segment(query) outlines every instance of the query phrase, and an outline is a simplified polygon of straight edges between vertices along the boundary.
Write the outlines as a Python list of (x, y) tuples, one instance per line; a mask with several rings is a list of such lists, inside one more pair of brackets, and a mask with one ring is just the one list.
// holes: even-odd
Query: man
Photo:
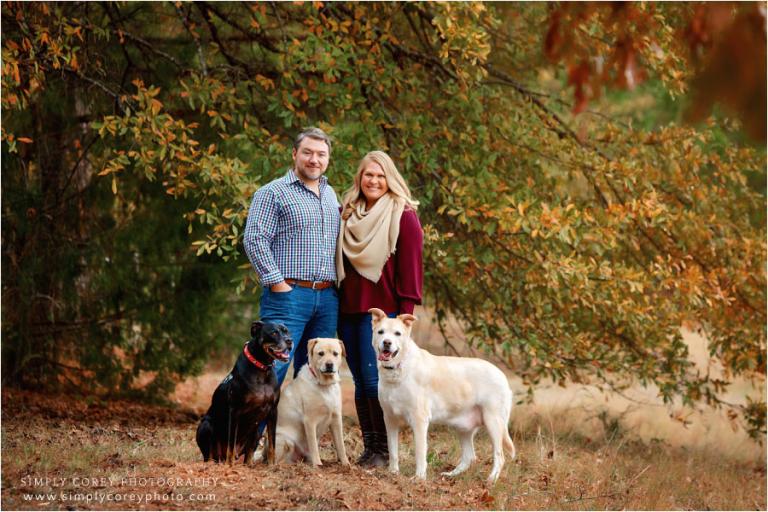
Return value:
[(289, 330), (294, 342), (289, 361), (276, 363), (275, 368), (279, 384), (283, 382), (291, 360), (294, 360), (294, 376), (307, 361), (307, 341), (317, 337), (336, 337), (338, 309), (338, 297), (336, 287), (335, 250), (340, 224), (339, 204), (335, 193), (323, 175), (328, 167), (331, 150), (331, 141), (327, 134), (317, 128), (309, 128), (297, 136), (292, 149), (293, 167), (285, 175), (260, 188), (254, 195), (249, 211), (244, 236), (245, 250), (262, 283), (263, 291), (260, 303), (261, 321), (283, 322)]

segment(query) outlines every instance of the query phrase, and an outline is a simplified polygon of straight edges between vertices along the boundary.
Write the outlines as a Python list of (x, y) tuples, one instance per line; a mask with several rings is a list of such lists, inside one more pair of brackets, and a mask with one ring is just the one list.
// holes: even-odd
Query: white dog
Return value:
[(339, 339), (317, 338), (308, 342), (309, 362), (301, 368), (296, 378), (288, 384), (281, 394), (278, 405), (278, 413), (276, 433), (276, 461), (294, 462), (307, 458), (315, 466), (322, 465), (319, 454), (318, 439), (330, 428), (338, 460), (344, 465), (349, 465), (343, 441), (341, 388), (339, 382), (339, 370), (345, 351), (343, 343)]
[(407, 424), (413, 431), (417, 478), (426, 479), (427, 459), (427, 432), (430, 423), (444, 424), (457, 429), (462, 449), (461, 460), (454, 470), (443, 475), (454, 476), (466, 470), (475, 458), (473, 437), (480, 426), (485, 426), (493, 446), (494, 463), (487, 482), (492, 483), (498, 479), (504, 463), (504, 448), (514, 460), (515, 448), (507, 429), (512, 406), (512, 394), (506, 377), (497, 367), (482, 359), (436, 356), (417, 346), (410, 336), (412, 324), (417, 318), (407, 313), (390, 319), (381, 309), (369, 309), (372, 315), (373, 345), (377, 355), (379, 375), (378, 393), (387, 429), (390, 472), (399, 473), (398, 454), (399, 429)]

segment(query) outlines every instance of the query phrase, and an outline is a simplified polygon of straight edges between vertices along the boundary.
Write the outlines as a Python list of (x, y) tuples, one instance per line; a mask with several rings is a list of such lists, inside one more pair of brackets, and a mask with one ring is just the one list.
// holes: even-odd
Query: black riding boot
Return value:
[(369, 461), (369, 465), (379, 467), (388, 465), (389, 460), (389, 456), (386, 427), (384, 420), (383, 413), (378, 398), (368, 398), (368, 406), (370, 413), (374, 435), (373, 449), (374, 454)]
[(369, 406), (368, 402), (366, 398), (355, 398), (355, 405), (363, 440), (364, 450), (356, 462), (356, 464), (366, 466), (371, 458), (374, 454), (374, 440), (375, 434), (373, 430)]

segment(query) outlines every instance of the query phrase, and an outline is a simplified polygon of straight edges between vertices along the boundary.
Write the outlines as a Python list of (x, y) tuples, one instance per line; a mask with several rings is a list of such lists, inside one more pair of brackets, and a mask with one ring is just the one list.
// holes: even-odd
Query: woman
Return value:
[(421, 303), (422, 291), (422, 261), (423, 233), (416, 211), (418, 203), (412, 199), (408, 188), (391, 158), (383, 151), (372, 151), (361, 160), (352, 186), (342, 198), (342, 224), (338, 240), (336, 261), (340, 293), (339, 332), (347, 350), (347, 362), (355, 382), (355, 402), (364, 444), (364, 450), (357, 463), (365, 466), (382, 466), (388, 463), (386, 430), (378, 397), (378, 377), (375, 354), (372, 345), (372, 327), (369, 309), (375, 307), (383, 310), (393, 317), (399, 314), (412, 313), (415, 305)]

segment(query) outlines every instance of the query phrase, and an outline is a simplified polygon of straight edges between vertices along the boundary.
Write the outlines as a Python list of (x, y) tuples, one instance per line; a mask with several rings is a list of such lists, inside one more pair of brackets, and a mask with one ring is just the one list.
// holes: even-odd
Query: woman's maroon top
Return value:
[(341, 284), (340, 293), (340, 311), (347, 314), (358, 313), (367, 313), (370, 308), (379, 308), (387, 313), (412, 314), (416, 304), (421, 304), (423, 283), (422, 255), (423, 251), (423, 232), (417, 215), (414, 210), (406, 208), (401, 216), (399, 233), (395, 251), (387, 260), (377, 284), (361, 276), (344, 255), (344, 263), (345, 277)]

